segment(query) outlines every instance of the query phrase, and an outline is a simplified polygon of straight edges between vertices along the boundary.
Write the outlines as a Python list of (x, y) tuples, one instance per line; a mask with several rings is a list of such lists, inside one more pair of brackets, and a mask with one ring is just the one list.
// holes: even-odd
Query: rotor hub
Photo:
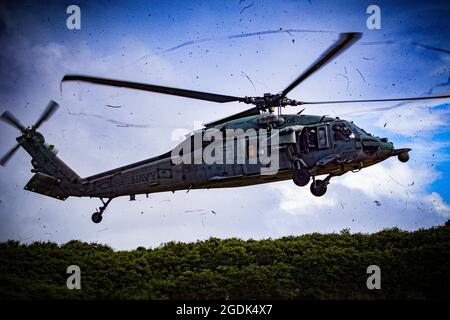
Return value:
[(273, 112), (274, 108), (279, 108), (287, 106), (293, 106), (300, 105), (301, 102), (283, 96), (280, 93), (276, 94), (266, 93), (261, 97), (245, 97), (245, 103), (250, 104), (254, 104), (259, 110), (264, 111), (268, 110)]

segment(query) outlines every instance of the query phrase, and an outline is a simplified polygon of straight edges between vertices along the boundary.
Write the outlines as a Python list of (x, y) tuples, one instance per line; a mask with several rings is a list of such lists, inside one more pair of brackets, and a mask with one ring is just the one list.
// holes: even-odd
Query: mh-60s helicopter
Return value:
[[(343, 33), (315, 62), (284, 90), (277, 94), (265, 94), (261, 97), (238, 97), (146, 84), (79, 75), (66, 75), (61, 81), (80, 81), (104, 85), (142, 90), (220, 103), (237, 102), (255, 105), (250, 109), (210, 123), (182, 143), (193, 141), (196, 135), (202, 135), (210, 129), (221, 135), (228, 130), (266, 130), (267, 135), (265, 139), (278, 154), (276, 170), (269, 174), (261, 174), (266, 164), (245, 162), (237, 164), (233, 161), (224, 163), (189, 162), (182, 159), (195, 157), (196, 150), (207, 148), (209, 143), (194, 144), (184, 148), (181, 161), (178, 152), (170, 151), (161, 155), (84, 178), (80, 177), (57, 156), (45, 142), (43, 135), (36, 131), (42, 123), (49, 119), (59, 105), (52, 100), (34, 126), (26, 127), (6, 110), (0, 118), (21, 131), (21, 135), (15, 140), (19, 143), (0, 160), (3, 167), (21, 145), (31, 156), (34, 175), (24, 189), (65, 201), (69, 196), (84, 197), (99, 197), (103, 204), (92, 216), (92, 222), (99, 223), (102, 219), (102, 215), (113, 198), (130, 195), (130, 200), (134, 200), (136, 195), (190, 189), (237, 187), (291, 179), (299, 186), (305, 186), (312, 180), (310, 190), (314, 196), (324, 196), (331, 178), (376, 164), (396, 155), (400, 161), (405, 162), (409, 159), (409, 148), (395, 149), (392, 143), (386, 138), (375, 137), (359, 128), (351, 121), (324, 116), (297, 114), (281, 114), (281, 107), (318, 104), (443, 99), (449, 99), (450, 95), (389, 99), (310, 102), (293, 100), (285, 97), (290, 91), (360, 38), (360, 33)], [(253, 151), (249, 142), (250, 137), (245, 137), (243, 146), (246, 156), (259, 158), (263, 154)], [(271, 134), (276, 131), (277, 135), (276, 146)], [(321, 175), (328, 175), (323, 179), (316, 179)]]

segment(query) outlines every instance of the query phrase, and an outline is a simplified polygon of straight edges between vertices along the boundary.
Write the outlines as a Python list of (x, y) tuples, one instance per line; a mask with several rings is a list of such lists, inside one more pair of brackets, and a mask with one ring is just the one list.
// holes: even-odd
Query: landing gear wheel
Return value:
[(309, 182), (311, 177), (308, 171), (304, 169), (299, 169), (301, 170), (295, 170), (293, 174), (293, 181), (296, 185), (301, 187), (306, 186)]
[(102, 213), (100, 212), (97, 212), (93, 213), (91, 218), (94, 223), (100, 223), (102, 220)]
[(317, 197), (323, 196), (326, 193), (327, 189), (327, 185), (324, 181), (320, 180), (315, 180), (315, 182), (311, 183), (310, 190), (313, 195)]

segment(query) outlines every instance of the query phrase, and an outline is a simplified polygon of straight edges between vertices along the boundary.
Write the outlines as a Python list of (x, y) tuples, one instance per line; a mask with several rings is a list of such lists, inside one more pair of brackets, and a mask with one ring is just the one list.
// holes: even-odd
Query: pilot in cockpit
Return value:
[(340, 122), (341, 123), (334, 124), (332, 128), (333, 128), (334, 134), (334, 140), (350, 140), (352, 132), (351, 131), (344, 123)]

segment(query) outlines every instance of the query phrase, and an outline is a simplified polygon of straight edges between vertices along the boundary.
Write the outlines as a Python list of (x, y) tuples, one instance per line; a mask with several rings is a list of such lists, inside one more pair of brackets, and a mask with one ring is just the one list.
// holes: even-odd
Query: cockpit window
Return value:
[(354, 124), (352, 123), (351, 125), (354, 132), (359, 136), (364, 135), (362, 136), (366, 135), (370, 136), (372, 135), (368, 133), (363, 129), (358, 127)]
[(335, 141), (340, 140), (350, 140), (352, 135), (352, 132), (348, 126), (343, 122), (339, 122), (334, 124), (333, 123), (332, 127), (334, 138)]

